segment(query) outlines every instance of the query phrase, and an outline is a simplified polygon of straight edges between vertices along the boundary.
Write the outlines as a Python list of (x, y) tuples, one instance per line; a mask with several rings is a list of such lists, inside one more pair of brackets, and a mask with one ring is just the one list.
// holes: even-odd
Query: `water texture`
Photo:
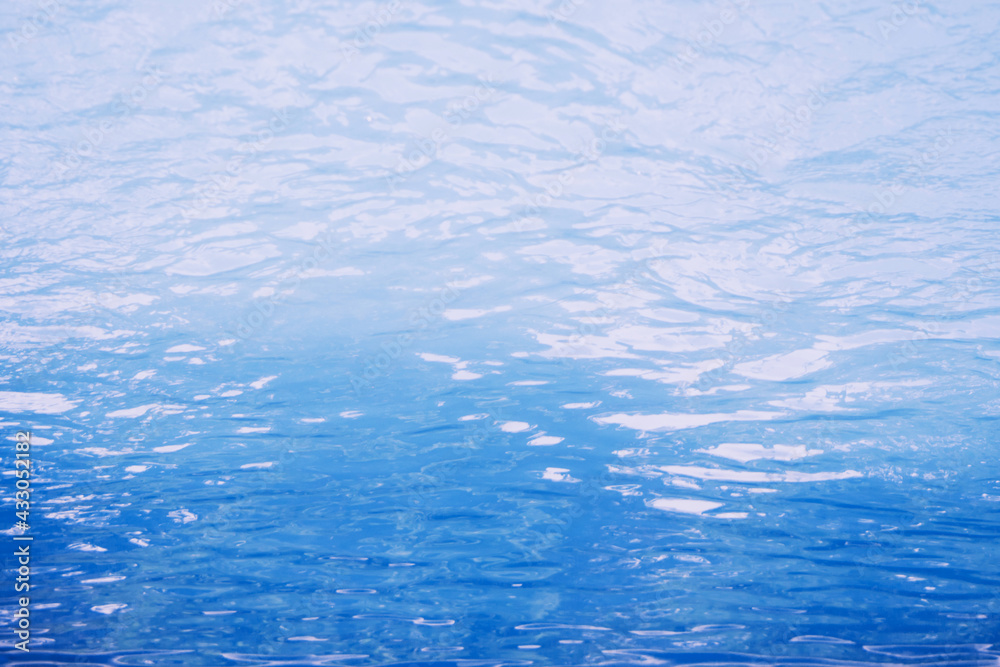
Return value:
[[(359, 2), (212, 0), (208, 2), (13, 1), (0, 10), (0, 160), (2, 527), (0, 662), (107, 665), (969, 665), (1000, 665), (1000, 464), (1000, 216), (997, 211), (1000, 5), (989, 3), (596, 2)], [(31, 652), (16, 649), (14, 437), (31, 430)]]

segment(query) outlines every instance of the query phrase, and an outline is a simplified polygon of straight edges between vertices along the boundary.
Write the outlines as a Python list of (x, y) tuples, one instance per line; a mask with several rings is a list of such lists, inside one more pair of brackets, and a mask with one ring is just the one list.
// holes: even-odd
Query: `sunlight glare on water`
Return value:
[[(0, 11), (3, 115), (0, 421), (5, 533), (0, 649), (5, 663), (169, 665), (522, 665), (649, 664), (998, 665), (1000, 624), (998, 429), (1000, 413), (1000, 259), (997, 4), (979, 3), (620, 2), (357, 2), (213, 0), (208, 3), (16, 2)], [(19, 651), (14, 458), (17, 431), (31, 431), (31, 652)]]

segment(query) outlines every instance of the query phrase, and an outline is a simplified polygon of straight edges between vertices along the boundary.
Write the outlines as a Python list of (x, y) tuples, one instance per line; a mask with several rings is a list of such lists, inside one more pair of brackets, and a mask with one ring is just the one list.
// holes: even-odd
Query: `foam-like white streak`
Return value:
[(674, 413), (652, 414), (632, 414), (618, 413), (603, 417), (593, 417), (596, 422), (602, 424), (615, 424), (642, 431), (677, 430), (693, 428), (719, 422), (734, 421), (761, 421), (773, 419), (781, 416), (785, 413), (743, 410), (733, 413), (678, 414)]
[(839, 480), (861, 477), (862, 473), (855, 471), (807, 473), (795, 471), (779, 472), (739, 471), (691, 466), (660, 466), (658, 469), (670, 474), (691, 477), (704, 480), (755, 483), (789, 482), (800, 483)]

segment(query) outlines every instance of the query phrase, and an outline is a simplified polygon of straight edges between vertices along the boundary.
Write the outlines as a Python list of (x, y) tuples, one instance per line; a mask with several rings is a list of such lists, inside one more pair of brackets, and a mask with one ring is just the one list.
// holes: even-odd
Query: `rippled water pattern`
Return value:
[[(1000, 412), (1000, 217), (997, 212), (1000, 6), (994, 3), (595, 2), (361, 2), (218, 0), (201, 3), (16, 1), (2, 8), (2, 377), (4, 576), (0, 659), (10, 664), (179, 665), (582, 665), (586, 664), (995, 665), (1000, 661), (998, 423)], [(32, 652), (14, 650), (13, 437), (19, 428), (34, 431)]]

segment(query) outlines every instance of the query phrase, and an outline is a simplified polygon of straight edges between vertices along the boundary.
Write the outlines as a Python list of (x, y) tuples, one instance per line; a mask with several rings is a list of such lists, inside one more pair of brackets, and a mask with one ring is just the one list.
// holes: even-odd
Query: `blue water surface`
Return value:
[[(975, 2), (651, 2), (210, 0), (206, 2), (13, 1), (0, 10), (0, 201), (2, 348), (0, 395), (4, 577), (0, 587), (0, 660), (8, 664), (175, 665), (1000, 665), (1000, 449), (1000, 219), (996, 186), (1000, 179), (1000, 4)], [(31, 652), (16, 650), (14, 436), (32, 430)]]

